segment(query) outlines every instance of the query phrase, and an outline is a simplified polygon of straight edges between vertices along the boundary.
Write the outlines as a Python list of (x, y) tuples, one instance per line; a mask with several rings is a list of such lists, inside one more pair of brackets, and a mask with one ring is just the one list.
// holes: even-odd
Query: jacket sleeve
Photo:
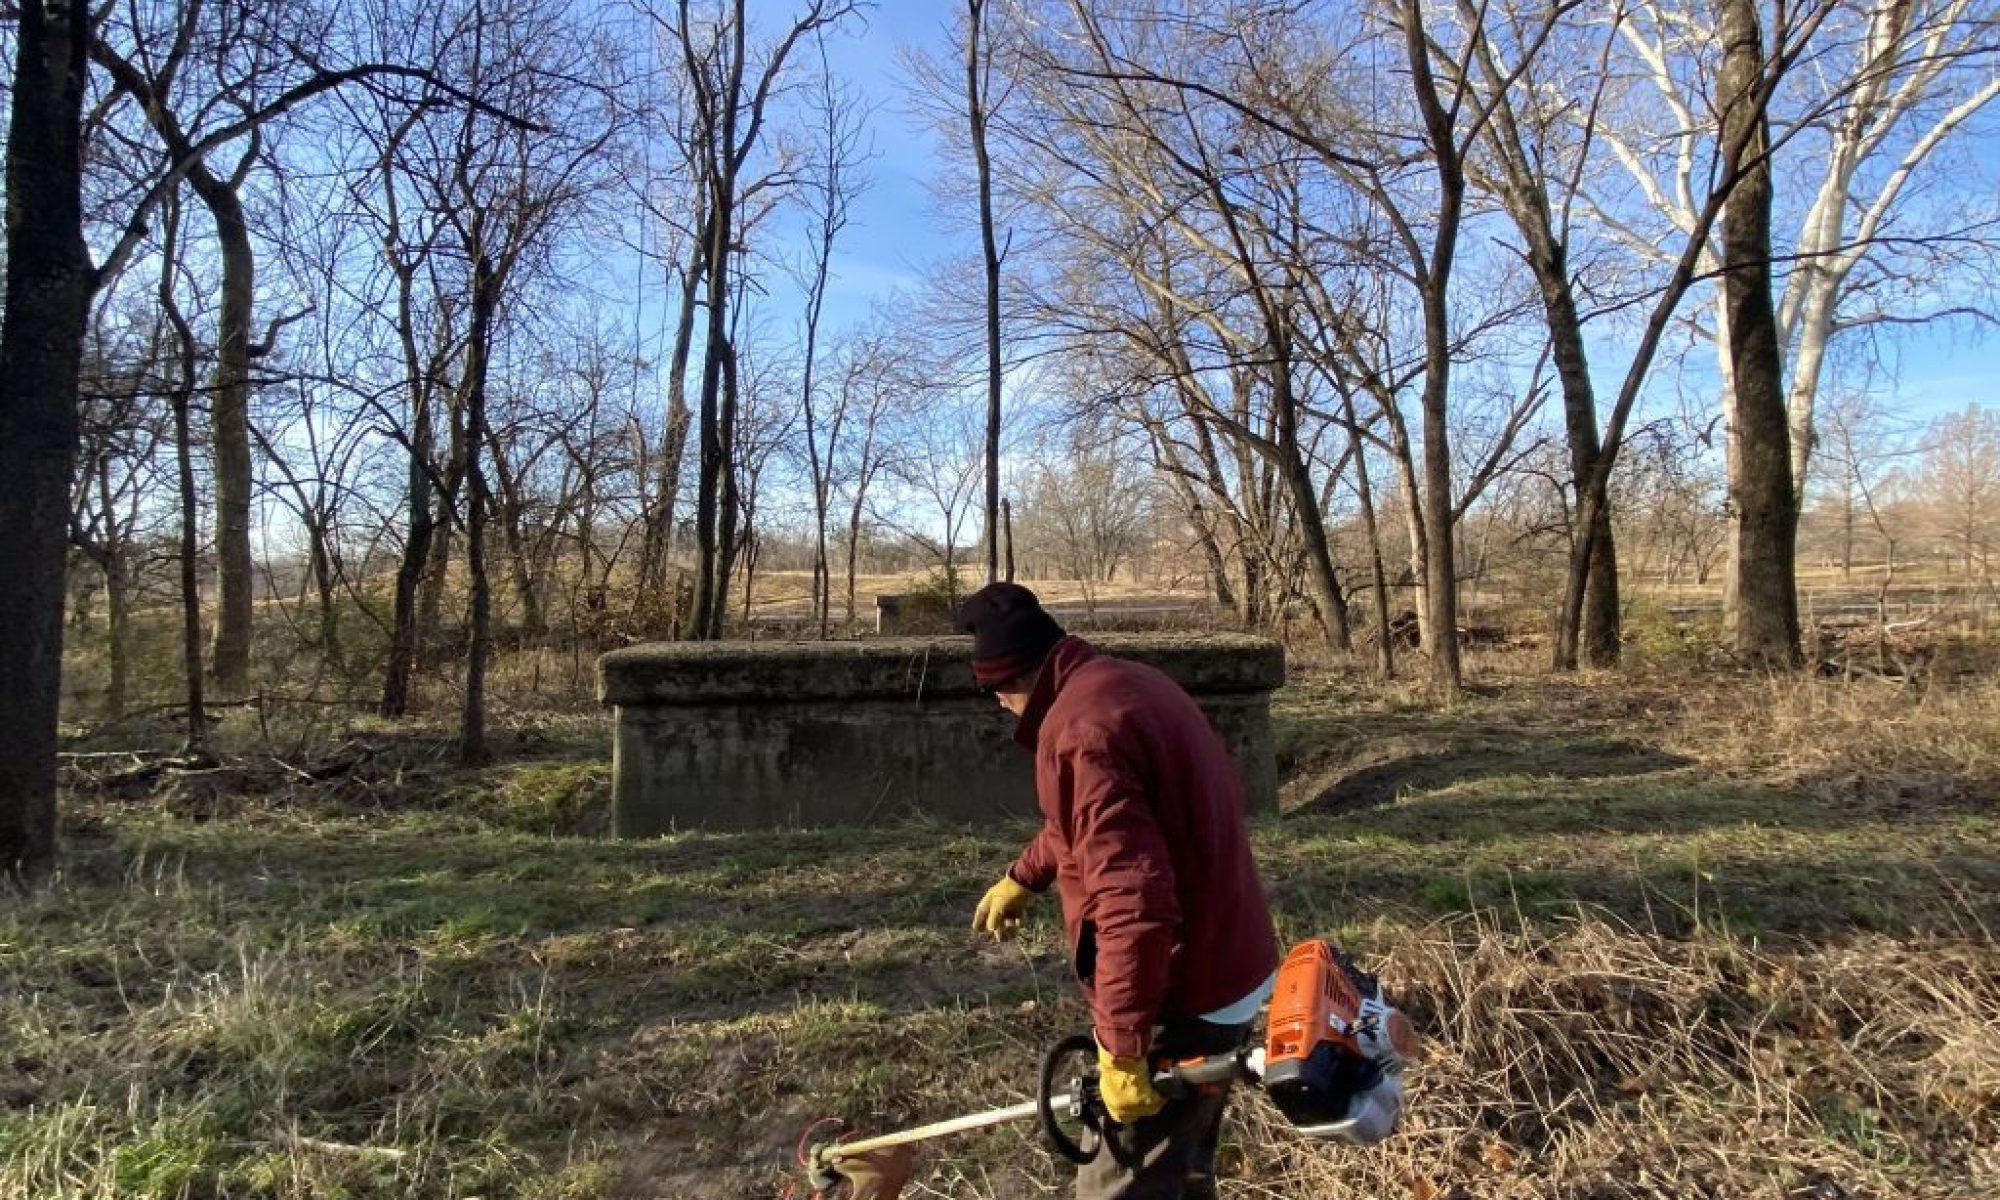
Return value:
[(1171, 857), (1138, 777), (1108, 745), (1093, 741), (1069, 752), (1073, 794), (1071, 850), (1082, 877), (1085, 896), (1083, 918), (1094, 926), (1096, 944), (1092, 991), (1093, 1022), (1099, 1043), (1117, 1057), (1144, 1056), (1166, 992), (1171, 954), (1178, 938), (1181, 919)]
[(1037, 893), (1045, 891), (1055, 879), (1057, 868), (1057, 857), (1053, 840), (1055, 836), (1054, 830), (1046, 822), (1034, 839), (1023, 849), (1007, 873), (1015, 882)]

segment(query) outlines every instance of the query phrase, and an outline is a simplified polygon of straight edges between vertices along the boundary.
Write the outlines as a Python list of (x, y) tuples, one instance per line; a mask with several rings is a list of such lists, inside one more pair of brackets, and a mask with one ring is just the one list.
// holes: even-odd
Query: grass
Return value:
[[(625, 844), (590, 838), (605, 797), (601, 732), (545, 720), (505, 738), (510, 757), (476, 774), (443, 766), (441, 739), (366, 730), (383, 751), (337, 780), (264, 789), (222, 779), (200, 796), (79, 788), (69, 801), (66, 869), (56, 888), (0, 911), (0, 1195), (29, 1197), (776, 1196), (798, 1132), (829, 1113), (873, 1131), (1023, 1097), (1040, 1045), (1080, 1025), (1050, 904), (1012, 945), (979, 944), (964, 932), (971, 904), (1031, 827), (1017, 815), (980, 829), (916, 823), (880, 829), (682, 835)], [(1474, 697), (1447, 715), (1335, 673), (1309, 674), (1276, 707), (1287, 811), (1258, 820), (1257, 852), (1286, 937), (1333, 934), (1380, 971), (1429, 1038), (1401, 1135), (1368, 1153), (1298, 1144), (1260, 1103), (1241, 1104), (1230, 1134), (1239, 1195), (1319, 1197), (1982, 1197), (2000, 1193), (2000, 864), (2000, 687), (1897, 691), (1873, 682), (1668, 679), (1651, 670), (1559, 680), (1486, 662)], [(910, 1196), (1060, 1195), (1065, 1174), (1021, 1127), (972, 1135), (934, 1149)]]

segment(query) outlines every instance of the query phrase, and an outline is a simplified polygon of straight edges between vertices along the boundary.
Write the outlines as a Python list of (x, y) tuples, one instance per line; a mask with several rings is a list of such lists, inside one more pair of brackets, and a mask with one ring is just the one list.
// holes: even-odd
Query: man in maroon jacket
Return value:
[(1099, 1049), (1101, 1094), (1140, 1166), (1128, 1170), (1107, 1153), (1078, 1173), (1078, 1199), (1214, 1196), (1214, 1153), (1227, 1095), (1198, 1095), (1167, 1102), (1151, 1085), (1147, 1059), (1224, 1052), (1241, 1045), (1271, 985), (1278, 958), (1274, 928), (1248, 845), (1241, 778), (1225, 746), (1192, 698), (1166, 675), (1150, 667), (1100, 654), (1082, 639), (1068, 637), (1027, 588), (995, 582), (967, 599), (958, 622), (974, 639), (974, 677), (1019, 719), (1015, 739), (1032, 752), (1043, 828), (975, 909), (974, 929), (1010, 937), (1033, 895), (1054, 885), (1060, 898), (1074, 968), (1089, 1003)]

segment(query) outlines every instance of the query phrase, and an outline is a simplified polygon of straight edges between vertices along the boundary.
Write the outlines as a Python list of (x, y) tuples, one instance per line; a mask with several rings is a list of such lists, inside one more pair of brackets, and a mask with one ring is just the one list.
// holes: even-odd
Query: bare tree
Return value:
[[(1549, 59), (1571, 62), (1571, 71), (1585, 71), (1590, 58), (1546, 53), (1515, 66), (1482, 30), (1489, 17), (1485, 7), (1461, 0), (1456, 12), (1471, 44), (1469, 87), (1491, 111), (1480, 153), (1469, 165), (1472, 183), (1497, 196), (1523, 238), (1523, 255), (1537, 282), (1562, 398), (1573, 489), (1581, 491), (1603, 453), (1578, 284), (1571, 267), (1572, 215), (1576, 176), (1584, 167), (1591, 129), (1574, 139), (1564, 137), (1571, 99), (1564, 88), (1546, 83)], [(1597, 667), (1617, 662), (1620, 645), (1618, 566), (1610, 507), (1599, 506), (1593, 527), (1573, 534), (1590, 542), (1577, 557), (1588, 566), (1567, 585), (1581, 591), (1582, 628), (1560, 620), (1555, 655), (1560, 668), (1576, 666), (1580, 642), (1583, 660)], [(1531, 20), (1511, 10), (1492, 19), (1516, 24)], [(1566, 47), (1588, 52), (1581, 39), (1566, 39)]]
[(166, 384), (172, 410), (180, 526), (179, 549), (179, 596), (182, 619), (182, 657), (186, 703), (183, 754), (198, 760), (207, 756), (207, 719), (205, 701), (199, 547), (200, 508), (193, 461), (194, 443), (193, 413), (200, 356), (192, 323), (184, 311), (180, 299), (182, 207), (177, 193), (169, 193), (162, 207), (162, 243), (157, 297), (162, 315), (172, 331), (170, 366)]
[[(1117, 313), (1115, 329), (1097, 294), (1079, 332), (1087, 340), (1105, 332), (1126, 338), (1170, 377), (1194, 376), (1194, 362), (1175, 331), (1191, 323), (1222, 344), (1245, 400), (1261, 394), (1269, 427), (1232, 417), (1230, 405), (1213, 405), (1204, 416), (1274, 468), (1302, 544), (1313, 607), (1329, 646), (1345, 651), (1352, 640), (1338, 572), (1309, 461), (1308, 375), (1301, 335), (1299, 178), (1281, 167), (1283, 152), (1236, 134), (1197, 93), (1135, 66), (1122, 34), (1144, 43), (1130, 16), (1116, 24), (1073, 4), (1074, 33), (1047, 39), (1026, 54), (1024, 68), (1061, 81), (1039, 101), (1059, 127), (1031, 134), (1042, 153), (1084, 176), (1084, 187), (1119, 216), (1096, 232), (1067, 231), (1113, 261), (1146, 298), (1136, 321)], [(1185, 295), (1186, 277), (1176, 280), (1181, 257), (1158, 241), (1162, 230), (1183, 243), (1227, 298)], [(1076, 198), (1042, 187), (1036, 202), (1067, 212)]]
[[(379, 63), (337, 69), (324, 63), (326, 27), (310, 9), (245, 4), (238, 0), (196, 0), (186, 4), (107, 6), (91, 37), (90, 54), (120, 92), (130, 96), (160, 144), (171, 167), (160, 186), (176, 186), (183, 179), (209, 213), (221, 259), (214, 376), (211, 391), (218, 603), (211, 668), (215, 682), (225, 692), (240, 693), (248, 688), (254, 593), (250, 519), (252, 501), (251, 364), (271, 351), (279, 328), (297, 314), (285, 314), (269, 322), (261, 341), (253, 333), (257, 257), (244, 196), (252, 173), (264, 158), (265, 131), (305, 101), (346, 85), (398, 78), (437, 82), (427, 69)], [(223, 148), (241, 146), (234, 164), (213, 165)]]
[[(87, 346), (80, 395), (80, 449), (70, 517), (69, 543), (100, 576), (106, 600), (108, 677), (103, 708), (107, 716), (122, 716), (131, 694), (132, 656), (131, 618), (142, 571), (140, 558), (159, 475), (157, 457), (165, 440), (157, 412), (157, 388), (165, 343), (164, 321), (156, 314), (111, 314), (100, 308)], [(72, 613), (72, 622), (85, 615), (80, 609)]]
[[(1815, 468), (1809, 476), (1812, 490), (1819, 498), (1820, 526), (1832, 525), (1831, 534), (1843, 581), (1852, 579), (1857, 560), (1858, 538), (1872, 530), (1879, 540), (1883, 572), (1893, 574), (1897, 536), (1886, 511), (1905, 460), (1918, 451), (1906, 429), (1865, 389), (1852, 387), (1817, 405), (1819, 435), (1814, 439)], [(1802, 521), (1802, 542), (1808, 525)]]
[(854, 173), (859, 161), (862, 133), (853, 97), (837, 88), (827, 68), (823, 36), (816, 34), (821, 76), (815, 137), (816, 176), (803, 184), (811, 238), (804, 275), (806, 287), (800, 392), (800, 407), (814, 513), (814, 548), (811, 583), (813, 608), (820, 638), (828, 637), (831, 596), (827, 527), (834, 465), (852, 394), (847, 387), (836, 387), (823, 415), (818, 373), (821, 325), (836, 239), (848, 223), (851, 206), (861, 190)]
[(564, 223), (575, 219), (600, 183), (591, 173), (623, 120), (613, 97), (616, 76), (602, 46), (588, 36), (590, 27), (565, 6), (544, 6), (531, 11), (475, 0), (453, 48), (472, 94), (503, 99), (505, 110), (542, 119), (534, 132), (466, 108), (455, 129), (438, 131), (430, 178), (452, 231), (453, 248), (469, 269), (466, 293), (467, 320), (456, 439), (465, 449), (467, 566), (470, 584), (470, 638), (459, 749), (460, 760), (473, 764), (487, 757), (485, 676), (491, 651), (491, 591), (486, 541), (493, 500), (483, 452), (489, 436), (489, 392), (493, 352), (504, 305), (521, 271)]
[(984, 462), (984, 426), (970, 409), (939, 395), (925, 412), (912, 414), (911, 424), (899, 433), (900, 454), (891, 467), (904, 503), (883, 509), (895, 512), (894, 526), (935, 560), (943, 576), (946, 602), (957, 605), (959, 554), (964, 547), (966, 524), (977, 509)]
[[(1842, 330), (1928, 321), (1968, 311), (1953, 302), (1888, 305), (1870, 297), (1889, 281), (1988, 269), (1993, 211), (1985, 193), (1967, 194), (1963, 203), (1915, 204), (1922, 174), (1993, 99), (1993, 8), (1982, 0), (1816, 0), (1773, 9), (1757, 107), (1773, 127), (1766, 146), (1745, 168), (1772, 160), (1774, 218), (1796, 222), (1791, 244), (1774, 244), (1775, 267), (1791, 266), (1775, 313), (1790, 434), (1788, 471), (1796, 500), (1811, 456), (1813, 404), (1828, 346)], [(1591, 203), (1592, 215), (1640, 261), (1667, 262), (1682, 237), (1699, 242), (1698, 273), (1724, 278), (1721, 250), (1701, 216), (1716, 191), (1714, 163), (1732, 160), (1728, 146), (1703, 155), (1703, 144), (1725, 137), (1726, 96), (1712, 95), (1719, 50), (1717, 6), (1641, 0), (1613, 27), (1629, 56), (1638, 93), (1617, 118), (1597, 120), (1594, 135), (1637, 189), (1643, 207)], [(1723, 409), (1734, 478), (1738, 427), (1726, 287), (1716, 289), (1713, 325), (1695, 327), (1714, 342), (1723, 379)], [(1732, 618), (1740, 609), (1741, 581), (1732, 570), (1724, 596)], [(1738, 546), (1731, 562), (1748, 558)]]
[[(176, 110), (246, 112), (268, 102), (265, 84), (271, 57), (264, 46), (245, 45), (259, 25), (224, 4), (189, 3), (168, 11), (133, 6), (131, 27), (117, 30), (138, 52), (129, 56), (113, 45), (105, 27), (92, 39), (92, 57), (121, 89), (131, 94), (173, 161), (186, 162), (186, 181), (210, 215), (222, 263), (214, 377), (210, 393), (216, 516), (217, 609), (211, 665), (215, 684), (225, 693), (240, 694), (248, 689), (254, 590), (250, 529), (252, 479), (250, 405), (255, 256), (242, 190), (263, 151), (260, 124), (247, 124), (238, 133), (244, 147), (235, 164), (220, 171), (209, 164), (225, 142), (198, 155), (193, 148), (206, 130), (184, 127)], [(212, 61), (217, 67), (216, 94), (180, 95), (184, 68)], [(170, 24), (165, 31), (152, 26), (158, 17)], [(203, 53), (188, 53), (199, 40)]]
[(1002, 257), (995, 226), (991, 162), (988, 147), (989, 110), (993, 102), (993, 76), (988, 29), (989, 0), (966, 0), (965, 53), (965, 101), (970, 141), (975, 163), (980, 237), (985, 289), (986, 401), (984, 539), (986, 550), (986, 582), (994, 582), (1000, 574), (1000, 466), (1002, 361), (1001, 352), (1001, 277)]
[(1924, 448), (1921, 495), (1929, 504), (1942, 546), (1957, 559), (1962, 574), (1968, 579), (1990, 574), (1990, 560), (1996, 545), (2000, 545), (2000, 412), (1974, 405), (1939, 419), (1932, 426)]
[(809, 0), (787, 29), (768, 45), (751, 49), (745, 0), (716, 0), (716, 11), (698, 19), (691, 15), (691, 0), (679, 0), (671, 12), (648, 11), (679, 52), (693, 116), (691, 132), (698, 177), (706, 184), (701, 234), (706, 314), (697, 427), (700, 447), (696, 523), (698, 553), (690, 634), (700, 640), (720, 637), (727, 608), (727, 560), (734, 552), (733, 529), (738, 502), (730, 439), (736, 420), (731, 339), (734, 262), (740, 253), (748, 186), (771, 186), (747, 172), (764, 132), (769, 104), (793, 51), (803, 39), (844, 19), (856, 10), (852, 0)]
[[(641, 139), (642, 157), (637, 171), (638, 203), (646, 223), (637, 248), (642, 259), (660, 268), (674, 301), (665, 372), (665, 410), (652, 468), (646, 480), (635, 614), (641, 627), (678, 636), (684, 614), (673, 610), (669, 599), (678, 593), (669, 587), (670, 563), (675, 542), (688, 436), (694, 418), (685, 394), (696, 321), (705, 292), (709, 186), (705, 173), (706, 158), (694, 133), (700, 116), (690, 100), (692, 85), (685, 70), (679, 38), (670, 22), (655, 18), (647, 24), (662, 43), (654, 52), (671, 61), (653, 71), (658, 100), (641, 111), (650, 132)], [(669, 163), (656, 169), (651, 151), (657, 143), (671, 148)]]
[[(1787, 394), (1794, 483), (1803, 490), (1816, 438), (1815, 407), (1830, 344), (1840, 332), (1885, 323), (1922, 323), (1968, 311), (1949, 302), (1915, 310), (1868, 301), (1882, 282), (1869, 276), (1907, 273), (1933, 278), (1954, 268), (1949, 260), (1961, 250), (1986, 251), (1991, 243), (1986, 224), (2000, 218), (2000, 211), (1972, 209), (1948, 226), (1936, 215), (1917, 228), (1908, 227), (1913, 205), (1907, 202), (1924, 170), (2000, 93), (2000, 40), (1993, 33), (2000, 9), (1988, 0), (1860, 0), (1830, 19), (1842, 26), (1823, 39), (1837, 54), (1853, 46), (1845, 71), (1834, 76), (1839, 102), (1808, 125), (1798, 151), (1802, 164), (1821, 163), (1820, 179), (1789, 250), (1794, 264), (1779, 298), (1777, 320), (1790, 361)], [(1990, 253), (1976, 253), (1968, 264), (1991, 260)]]
[(1021, 538), (1031, 557), (1039, 555), (1054, 560), (1063, 576), (1080, 582), (1087, 606), (1094, 608), (1100, 589), (1136, 559), (1155, 520), (1153, 479), (1136, 468), (1141, 461), (1115, 432), (1079, 427), (1066, 445), (1052, 447), (1028, 473), (1020, 522)]
[[(871, 510), (877, 480), (897, 461), (891, 454), (891, 428), (901, 397), (918, 395), (924, 370), (910, 366), (922, 358), (895, 341), (891, 331), (878, 329), (851, 342), (845, 349), (840, 377), (840, 408), (854, 433), (846, 440), (839, 473), (845, 482), (847, 509), (845, 536), (845, 622), (851, 626), (856, 618), (856, 585), (864, 518)], [(829, 458), (840, 444), (829, 442)]]

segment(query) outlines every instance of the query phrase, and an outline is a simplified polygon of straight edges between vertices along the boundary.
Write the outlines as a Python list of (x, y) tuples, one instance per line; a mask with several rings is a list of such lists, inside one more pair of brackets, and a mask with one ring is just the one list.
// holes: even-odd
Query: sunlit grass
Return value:
[[(605, 800), (601, 737), (574, 730), (521, 741), (492, 769), (460, 772), (416, 743), (340, 780), (221, 799), (72, 797), (64, 875), (50, 891), (0, 912), (0, 1197), (738, 1196), (776, 1194), (798, 1131), (832, 1113), (872, 1130), (1023, 1098), (1041, 1045), (1081, 1024), (1051, 903), (1038, 904), (1019, 943), (982, 945), (964, 931), (971, 903), (1030, 829), (1017, 815), (976, 830), (916, 822), (883, 829), (697, 834), (621, 844), (588, 837)], [(1367, 1154), (1297, 1145), (1258, 1104), (1242, 1106), (1231, 1157), (1272, 1197), (1830, 1195), (1976, 1198), (2000, 1193), (2000, 950), (2000, 830), (1993, 805), (2000, 707), (1984, 684), (1901, 695), (1876, 684), (1599, 676), (1576, 681), (1488, 671), (1470, 701), (1446, 715), (1342, 676), (1303, 677), (1277, 705), (1290, 811), (1258, 821), (1256, 849), (1286, 937), (1333, 934), (1381, 971), (1430, 1041), (1401, 1137)], [(1063, 1172), (1022, 1128), (939, 1146), (915, 1195), (1011, 1197), (1059, 1193)]]

